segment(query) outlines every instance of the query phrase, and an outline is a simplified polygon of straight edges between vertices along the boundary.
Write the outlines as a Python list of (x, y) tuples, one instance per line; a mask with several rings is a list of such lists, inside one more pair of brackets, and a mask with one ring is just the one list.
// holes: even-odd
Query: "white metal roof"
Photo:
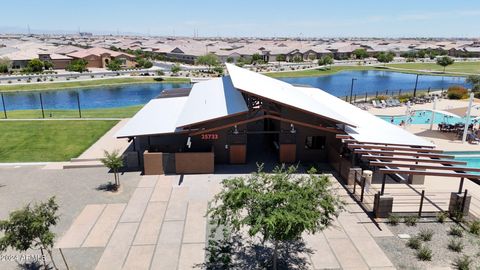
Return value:
[(240, 92), (233, 87), (230, 76), (229, 76), (196, 83), (192, 88), (187, 101), (177, 121), (177, 127), (185, 126), (218, 118), (230, 115), (248, 111), (248, 108)]
[(257, 73), (236, 66), (231, 64), (226, 64), (229, 73), (232, 79), (234, 87), (240, 90), (251, 94), (260, 97), (305, 111), (342, 123), (353, 126), (357, 125), (348, 119), (342, 112), (335, 111), (326, 106), (321, 102), (315, 101), (311, 99), (301, 91), (298, 91), (296, 87), (288, 83)]
[(127, 123), (127, 124), (116, 133), (115, 137), (130, 137), (142, 135), (147, 135), (171, 133), (175, 132), (177, 125), (176, 123), (179, 116), (183, 109), (188, 97), (173, 97), (171, 98), (161, 98), (153, 99), (149, 102), (131, 119)]
[(374, 115), (336, 97), (322, 90), (316, 88), (302, 87), (295, 87), (304, 92), (312, 99), (331, 109), (343, 114), (351, 121), (355, 123), (357, 127), (345, 126), (345, 132), (359, 142), (370, 143), (400, 144), (405, 145), (432, 147), (436, 145), (405, 130), (397, 125), (394, 125)]

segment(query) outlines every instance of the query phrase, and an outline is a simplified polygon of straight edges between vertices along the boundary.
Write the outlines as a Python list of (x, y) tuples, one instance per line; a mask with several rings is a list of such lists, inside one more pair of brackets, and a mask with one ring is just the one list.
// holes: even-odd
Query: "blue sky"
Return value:
[(0, 17), (0, 32), (26, 31), (28, 24), (33, 32), (44, 31), (66, 32), (87, 31), (98, 33), (128, 33), (138, 33), (156, 35), (176, 35), (193, 36), (195, 29), (200, 36), (264, 36), (319, 37), (354, 36), (378, 37), (480, 37), (480, 0), (339, 0), (335, 1), (293, 0), (243, 0), (239, 1), (217, 0), (128, 0), (2, 0), (1, 6), (4, 11)]

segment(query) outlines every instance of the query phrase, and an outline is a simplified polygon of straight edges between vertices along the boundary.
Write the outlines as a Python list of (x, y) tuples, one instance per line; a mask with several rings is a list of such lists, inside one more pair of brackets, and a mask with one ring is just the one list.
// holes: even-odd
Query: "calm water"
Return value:
[[(77, 92), (79, 96), (82, 108), (106, 108), (137, 105), (144, 104), (156, 96), (162, 91), (166, 89), (190, 87), (190, 84), (158, 84), (143, 84), (119, 86), (106, 86), (55, 91), (42, 91), (44, 107), (47, 109), (77, 109)], [(393, 90), (397, 91), (400, 89), (407, 91), (413, 89), (416, 75), (382, 71), (344, 71), (333, 75), (318, 77), (288, 78), (283, 78), (284, 81), (295, 84), (310, 85), (314, 87), (320, 88), (336, 96), (345, 96), (350, 90), (351, 78), (357, 78), (354, 87), (354, 93), (362, 97), (367, 89), (369, 93), (374, 93), (377, 91)], [(17, 92), (15, 93), (5, 93), (4, 96), (7, 110), (40, 109), (39, 93)], [(447, 88), (451, 85), (465, 85), (465, 79), (460, 77), (420, 76), (419, 78), (418, 89), (436, 89)]]
[[(466, 151), (456, 151), (452, 152), (445, 152), (445, 154), (451, 154), (455, 156), (455, 160), (468, 162), (467, 163), (467, 167), (478, 168), (480, 168), (480, 151), (470, 151), (472, 152)], [(480, 174), (480, 172), (476, 172), (472, 174)]]
[[(414, 124), (430, 124), (432, 113), (433, 112), (429, 111), (419, 110), (414, 112), (414, 114), (409, 117), (405, 115), (395, 116), (379, 115), (379, 117), (386, 121), (391, 122), (392, 116), (394, 121), (393, 123), (399, 125), (402, 121), (407, 122)], [(447, 115), (441, 114), (443, 113), (435, 113), (434, 124), (444, 123), (453, 124), (464, 121), (464, 119)]]
[[(354, 92), (359, 96), (364, 96), (366, 92), (370, 94), (375, 94), (377, 90), (380, 94), (384, 94), (387, 89), (390, 94), (392, 90), (397, 94), (399, 90), (406, 91), (413, 91), (415, 85), (416, 75), (402, 73), (383, 71), (344, 71), (328, 76), (292, 78), (284, 78), (283, 80), (292, 84), (309, 85), (322, 89), (336, 96), (345, 96), (350, 94), (350, 91), (352, 78), (357, 78), (354, 82)], [(446, 89), (452, 85), (460, 85), (467, 86), (463, 77), (448, 77), (420, 75), (418, 82), (417, 89)]]

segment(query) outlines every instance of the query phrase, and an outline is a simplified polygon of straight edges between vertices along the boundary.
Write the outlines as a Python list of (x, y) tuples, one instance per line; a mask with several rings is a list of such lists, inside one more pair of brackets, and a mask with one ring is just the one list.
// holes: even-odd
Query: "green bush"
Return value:
[(450, 99), (463, 99), (468, 97), (468, 91), (465, 87), (459, 86), (451, 86), (447, 91), (447, 97)]
[(476, 92), (474, 95), (475, 98), (480, 99), (480, 92)]
[(388, 217), (388, 222), (389, 224), (394, 226), (398, 225), (399, 221), (400, 223), (400, 218), (399, 216), (394, 214), (390, 214)]
[(419, 234), (419, 238), (424, 241), (431, 241), (434, 233), (431, 229), (421, 229)]
[(408, 226), (416, 226), (416, 225), (418, 221), (418, 217), (416, 216), (407, 216), (405, 217), (404, 218), (404, 223)]
[(469, 228), (470, 233), (477, 235), (479, 235), (480, 233), (480, 222), (479, 220), (475, 220), (471, 222), (470, 221)]
[(418, 237), (413, 237), (408, 240), (406, 246), (412, 249), (418, 250), (419, 248), (420, 250), (421, 244), (421, 239)]
[(432, 257), (432, 250), (429, 248), (425, 246), (419, 249), (417, 253), (417, 257), (419, 260), (426, 261), (431, 261)]
[(461, 257), (458, 257), (454, 260), (453, 265), (457, 270), (468, 270), (472, 269), (471, 266), (472, 262), (473, 263), (472, 259), (468, 256), (465, 255)]
[(448, 217), (448, 213), (443, 211), (441, 212), (439, 212), (436, 217), (438, 222), (440, 223), (444, 223), (447, 217)]
[(448, 249), (455, 252), (461, 252), (463, 250), (464, 246), (461, 240), (451, 239), (448, 244)]
[(450, 227), (450, 229), (449, 234), (453, 236), (460, 237), (464, 236), (463, 235), (463, 229), (458, 225), (454, 225)]

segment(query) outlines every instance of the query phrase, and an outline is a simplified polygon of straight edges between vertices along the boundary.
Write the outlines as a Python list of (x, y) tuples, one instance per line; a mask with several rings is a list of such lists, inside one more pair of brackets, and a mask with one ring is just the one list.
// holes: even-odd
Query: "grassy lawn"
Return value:
[(118, 78), (100, 79), (80, 81), (56, 82), (23, 84), (15, 85), (14, 84), (4, 85), (5, 84), (0, 85), (0, 91), (21, 91), (44, 90), (54, 90), (74, 88), (85, 87), (99, 86), (110, 85), (133, 84), (144, 83), (189, 83), (191, 79), (183, 78), (164, 78), (162, 82), (155, 81), (153, 77), (140, 77), (142, 78), (134, 77), (129, 77), (127, 78)]
[[(82, 118), (126, 118), (131, 117), (139, 110), (144, 106), (142, 105), (138, 105), (132, 106), (113, 108), (101, 109), (81, 109)], [(41, 110), (37, 109), (38, 110), (17, 110), (7, 111), (7, 117), (10, 119), (42, 118)], [(77, 109), (69, 110), (53, 110), (45, 109), (45, 118), (79, 118), (79, 113)], [(4, 119), (4, 114), (0, 110), (0, 119)]]
[[(443, 72), (443, 67), (440, 66), (434, 63), (404, 63), (400, 64), (387, 64), (386, 66), (388, 67), (404, 69), (410, 69), (424, 71), (439, 72)], [(450, 72), (467, 73), (476, 74), (480, 73), (480, 62), (455, 62), (454, 64), (449, 66), (445, 69), (446, 73)]]
[(118, 122), (116, 121), (0, 121), (0, 139), (1, 143), (0, 148), (0, 162), (29, 162), (52, 161), (65, 161), (78, 156)]

